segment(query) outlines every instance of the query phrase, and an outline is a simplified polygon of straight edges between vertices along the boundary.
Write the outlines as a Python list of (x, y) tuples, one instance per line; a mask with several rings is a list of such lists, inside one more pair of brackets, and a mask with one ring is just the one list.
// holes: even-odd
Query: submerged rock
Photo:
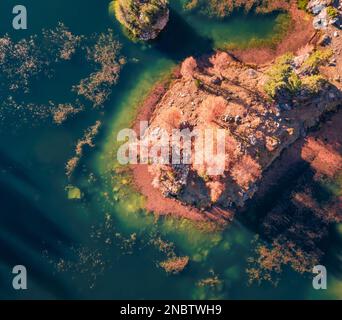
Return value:
[(116, 17), (121, 24), (127, 29), (134, 38), (145, 41), (155, 39), (168, 23), (169, 17), (168, 0), (114, 0), (114, 8)]
[(71, 200), (78, 200), (82, 199), (82, 195), (83, 197), (81, 190), (77, 187), (70, 185), (69, 184), (66, 188), (67, 193), (68, 195), (68, 199)]

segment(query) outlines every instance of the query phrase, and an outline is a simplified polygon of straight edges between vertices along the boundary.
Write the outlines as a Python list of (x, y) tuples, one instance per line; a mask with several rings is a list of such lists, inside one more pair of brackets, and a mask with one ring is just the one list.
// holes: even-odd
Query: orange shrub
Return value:
[(185, 78), (193, 78), (197, 68), (197, 64), (196, 60), (192, 57), (189, 57), (183, 61), (181, 68), (181, 75)]
[(250, 156), (248, 155), (244, 155), (241, 160), (236, 163), (233, 167), (231, 171), (231, 175), (238, 185), (245, 189), (248, 189), (250, 185), (251, 184), (261, 177), (261, 168), (259, 164)]

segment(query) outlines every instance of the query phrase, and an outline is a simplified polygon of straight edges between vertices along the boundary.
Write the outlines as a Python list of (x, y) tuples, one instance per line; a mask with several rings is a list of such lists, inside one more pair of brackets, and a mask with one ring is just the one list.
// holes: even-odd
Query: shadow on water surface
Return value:
[(213, 43), (212, 39), (206, 38), (199, 35), (192, 26), (188, 23), (174, 10), (170, 9), (170, 20), (166, 28), (153, 43), (155, 44), (155, 48), (160, 51), (163, 55), (167, 56), (176, 61), (182, 60), (191, 55), (200, 55), (209, 53), (213, 51)]
[[(31, 205), (29, 201), (24, 199), (13, 190), (9, 190), (8, 186), (0, 185), (0, 200), (3, 204), (6, 198), (6, 207), (1, 209), (0, 226), (0, 240), (1, 262), (8, 266), (8, 274), (3, 274), (0, 287), (10, 289), (10, 284), (8, 280), (11, 279), (10, 272), (12, 267), (19, 264), (29, 267), (30, 279), (51, 293), (58, 296), (65, 297), (69, 296), (69, 291), (62, 282), (52, 277), (53, 271), (52, 266), (46, 261), (42, 260), (43, 249), (48, 248), (55, 256), (60, 256), (57, 247), (57, 243), (62, 239), (66, 239), (64, 234), (53, 225), (52, 222), (43, 217), (41, 212)], [(7, 293), (12, 292), (9, 289)]]
[[(13, 161), (1, 155), (0, 162), (2, 171), (0, 175), (0, 199), (1, 203), (0, 226), (0, 242), (1, 264), (9, 267), (2, 268), (2, 271), (7, 273), (0, 275), (0, 287), (5, 288), (10, 288), (9, 280), (12, 266), (21, 264), (29, 267), (29, 272), (33, 280), (48, 291), (64, 297), (68, 295), (69, 290), (59, 281), (51, 276), (52, 272), (51, 267), (47, 262), (42, 260), (43, 250), (48, 250), (51, 255), (59, 257), (63, 253), (59, 250), (58, 243), (62, 242), (67, 244), (71, 242), (71, 238), (37, 206), (30, 197), (30, 194), (26, 195), (23, 191), (19, 191), (20, 188), (38, 190), (37, 186), (23, 170), (19, 168), (14, 170)], [(9, 163), (11, 163), (11, 170), (9, 170)]]
[[(273, 246), (272, 241), (280, 238), (287, 242), (296, 244), (297, 248), (309, 253), (318, 250), (322, 250), (323, 255), (320, 259), (320, 263), (329, 267), (330, 272), (339, 279), (342, 279), (342, 266), (341, 262), (342, 242), (341, 235), (334, 229), (336, 225), (321, 217), (320, 214), (310, 207), (310, 203), (298, 203), (293, 194), (306, 194), (311, 197), (320, 207), (325, 208), (334, 199), (334, 195), (318, 181), (314, 178), (316, 173), (312, 168), (309, 163), (302, 159), (300, 159), (301, 155), (297, 154), (298, 158), (296, 162), (283, 172), (275, 184), (260, 196), (255, 197), (247, 203), (247, 207), (239, 213), (237, 219), (246, 227), (254, 233), (259, 235), (260, 239)], [(272, 167), (282, 165), (275, 161)]]
[(335, 228), (334, 230), (330, 230), (330, 236), (328, 241), (333, 244), (332, 248), (329, 248), (329, 250), (327, 254), (323, 263), (329, 265), (329, 269), (338, 279), (342, 280), (342, 242), (341, 231), (339, 235), (336, 230)]
[(13, 159), (10, 158), (0, 151), (0, 169), (13, 172), (13, 168), (15, 168), (15, 177), (26, 183), (32, 187), (32, 188), (39, 189), (38, 185), (29, 175), (25, 170), (25, 168), (20, 164)]
[(293, 166), (288, 170), (278, 179), (277, 184), (272, 186), (267, 192), (260, 197), (256, 196), (248, 202), (245, 209), (241, 211), (238, 216), (238, 220), (250, 230), (255, 233), (259, 233), (261, 224), (264, 219), (270, 211), (276, 207), (285, 197), (290, 195), (291, 191), (293, 190), (293, 186), (297, 183), (303, 173), (310, 170), (309, 164), (304, 161), (301, 161), (294, 166)]

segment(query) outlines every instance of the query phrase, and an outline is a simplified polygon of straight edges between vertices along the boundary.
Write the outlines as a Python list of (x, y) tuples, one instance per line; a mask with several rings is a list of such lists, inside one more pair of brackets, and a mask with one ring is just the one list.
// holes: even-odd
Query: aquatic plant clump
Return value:
[(248, 259), (250, 266), (246, 271), (248, 275), (250, 284), (255, 282), (259, 284), (264, 281), (268, 281), (277, 286), (279, 279), (275, 276), (282, 273), (286, 265), (290, 265), (295, 271), (301, 274), (311, 272), (312, 266), (318, 264), (319, 260), (319, 250), (313, 251), (309, 253), (304, 251), (301, 247), (281, 236), (280, 236), (271, 243), (271, 245), (258, 244), (255, 249), (256, 256)]
[(85, 131), (84, 136), (77, 142), (75, 150), (75, 156), (73, 157), (67, 162), (66, 167), (66, 174), (69, 179), (77, 167), (81, 158), (83, 155), (84, 150), (85, 146), (87, 146), (91, 148), (95, 147), (94, 140), (99, 131), (101, 125), (101, 121), (96, 121), (96, 123)]
[(169, 19), (168, 0), (150, 0), (146, 1), (138, 0), (115, 0), (113, 4), (116, 18), (129, 32), (133, 38), (141, 40), (150, 40), (156, 38), (160, 32), (164, 29)]
[(29, 91), (29, 86), (31, 79), (39, 74), (46, 66), (41, 57), (40, 49), (36, 43), (36, 39), (32, 37), (28, 39), (23, 39), (16, 43), (12, 41), (12, 39), (6, 35), (0, 39), (0, 72), (2, 76), (0, 84), (1, 91), (6, 91), (8, 90), (14, 92), (20, 90), (26, 93)]
[(2, 75), (0, 87), (5, 92), (8, 90), (14, 92), (20, 91), (28, 94), (31, 81), (41, 74), (49, 75), (52, 65), (63, 60), (70, 60), (75, 53), (80, 44), (82, 38), (72, 34), (64, 24), (60, 23), (55, 29), (43, 30), (42, 35), (42, 41), (38, 41), (37, 36), (32, 36), (27, 39), (23, 39), (15, 43), (7, 34), (0, 39), (0, 71)]
[(79, 84), (73, 87), (73, 90), (79, 95), (92, 102), (94, 107), (101, 106), (108, 98), (111, 92), (111, 87), (117, 83), (122, 67), (126, 62), (124, 58), (120, 56), (121, 44), (115, 38), (113, 30), (109, 29), (107, 33), (101, 33), (97, 38), (95, 46), (85, 48), (87, 51), (87, 60), (97, 66), (98, 70), (94, 72), (88, 77), (81, 80)]
[(55, 29), (43, 30), (43, 45), (50, 44), (46, 48), (46, 54), (48, 58), (56, 61), (61, 60), (70, 60), (75, 53), (77, 49), (80, 45), (83, 37), (75, 35), (71, 32), (68, 29), (63, 23), (59, 23)]
[(45, 103), (34, 104), (29, 101), (31, 88), (35, 82), (45, 80), (54, 81), (54, 73), (59, 64), (63, 62), (70, 62), (77, 53), (81, 53), (83, 62), (90, 62), (92, 68), (96, 70), (86, 78), (81, 80), (79, 84), (72, 87), (74, 92), (91, 102), (93, 106), (100, 106), (108, 99), (113, 87), (118, 81), (122, 67), (126, 62), (125, 58), (120, 55), (121, 45), (115, 38), (113, 30), (109, 29), (105, 32), (89, 37), (73, 34), (62, 22), (52, 29), (43, 29), (40, 36), (36, 35), (15, 42), (7, 34), (0, 38), (0, 97), (3, 102), (1, 120), (11, 115), (20, 113), (22, 118), (32, 123), (37, 119), (41, 120), (49, 118), (59, 126), (71, 116), (83, 111), (87, 105), (85, 101), (80, 101), (76, 98), (68, 102), (49, 101)]
[(185, 256), (186, 257), (173, 257), (166, 260), (160, 263), (160, 265), (167, 273), (172, 274), (177, 274), (184, 270), (187, 265), (188, 265), (189, 261), (189, 257)]
[(67, 104), (59, 104), (53, 108), (52, 112), (53, 116), (53, 121), (57, 124), (59, 125), (63, 123), (70, 117), (84, 110), (84, 106), (79, 104), (75, 106), (69, 103), (65, 103)]

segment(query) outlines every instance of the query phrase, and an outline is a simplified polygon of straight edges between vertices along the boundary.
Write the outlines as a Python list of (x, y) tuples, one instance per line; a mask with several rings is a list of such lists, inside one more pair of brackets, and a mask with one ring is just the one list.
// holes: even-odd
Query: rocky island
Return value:
[[(342, 99), (340, 76), (341, 64), (339, 29), (336, 25), (341, 8), (334, 6), (334, 1), (320, 1), (320, 10), (324, 12), (338, 11), (333, 20), (329, 18), (326, 27), (315, 33), (316, 19), (312, 26), (313, 35), (308, 43), (293, 53), (284, 54), (263, 65), (249, 64), (226, 52), (217, 52), (210, 56), (198, 58), (189, 57), (182, 63), (179, 76), (170, 85), (148, 114), (149, 129), (156, 134), (161, 128), (171, 134), (175, 129), (192, 131), (197, 130), (202, 131), (209, 128), (225, 130), (225, 156), (207, 159), (200, 165), (194, 163), (185, 165), (159, 164), (140, 165), (133, 167), (137, 187), (146, 195), (149, 209), (160, 214), (171, 213), (196, 219), (207, 218), (231, 219), (236, 208), (243, 208), (247, 200), (253, 198), (266, 171), (283, 152), (296, 141), (306, 135), (309, 129), (318, 124), (322, 116), (329, 111), (335, 110), (340, 106)], [(208, 175), (208, 168), (217, 166), (217, 162), (224, 163), (224, 173), (220, 175)], [(312, 2), (308, 3), (307, 10), (316, 14), (321, 14), (313, 10), (318, 10)]]
[(154, 0), (150, 1), (140, 0), (114, 0), (114, 9), (116, 18), (128, 31), (133, 38), (145, 41), (155, 39), (168, 23), (169, 17), (168, 0)]

